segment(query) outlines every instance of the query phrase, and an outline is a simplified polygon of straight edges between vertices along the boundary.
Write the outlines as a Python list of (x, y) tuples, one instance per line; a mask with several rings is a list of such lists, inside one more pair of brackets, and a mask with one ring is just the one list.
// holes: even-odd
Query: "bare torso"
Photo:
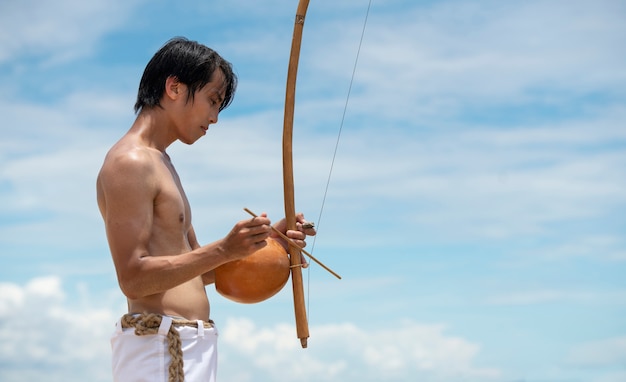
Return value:
[[(209, 125), (217, 123), (219, 111), (225, 97), (224, 72), (216, 69), (210, 81), (195, 92), (190, 101), (188, 87), (173, 76), (167, 77), (159, 105), (141, 109), (131, 128), (108, 152), (97, 179), (97, 196), (99, 208), (105, 223), (108, 241), (120, 288), (128, 299), (129, 313), (158, 313), (181, 317), (192, 320), (209, 318), (210, 310), (205, 285), (214, 282), (214, 269), (223, 264), (246, 257), (267, 245), (266, 240), (271, 234), (271, 223), (266, 214), (237, 222), (226, 236), (200, 247), (191, 220), (190, 206), (177, 174), (165, 149), (175, 141), (192, 144), (206, 134)], [(284, 218), (276, 226), (296, 241), (296, 245), (304, 246), (305, 233), (294, 230), (287, 232)], [(304, 222), (303, 216), (296, 217)]]
[[(125, 264), (135, 262), (148, 256), (167, 258), (189, 252), (198, 246), (191, 224), (191, 213), (189, 204), (176, 171), (166, 153), (145, 145), (137, 134), (127, 134), (110, 150), (105, 161), (97, 183), (97, 195), (99, 208), (105, 222), (119, 278)], [(167, 286), (167, 271), (151, 275), (162, 280), (147, 280), (155, 285), (164, 284), (163, 290), (146, 295), (127, 293), (129, 312), (134, 313), (150, 312), (182, 317), (189, 319), (208, 320), (210, 312), (209, 304), (202, 275), (201, 274), (172, 287)], [(123, 179), (134, 174), (125, 172), (125, 167), (118, 164), (129, 158), (142, 166), (141, 171), (148, 174), (150, 181), (142, 183), (135, 189), (129, 187), (128, 193), (142, 193), (138, 195), (127, 195), (133, 198), (139, 198), (141, 204), (145, 203), (147, 209), (152, 208), (151, 217), (149, 211), (138, 209), (137, 213), (149, 215), (150, 219), (145, 220), (138, 219), (140, 227), (135, 227), (131, 222), (129, 231), (116, 232), (113, 226), (119, 217), (123, 221), (134, 217), (127, 216), (125, 206), (114, 201), (108, 189), (115, 187), (113, 183), (119, 180), (133, 184), (134, 180)], [(116, 245), (111, 240), (129, 242), (120, 244), (120, 248), (130, 248), (124, 252), (115, 253)], [(140, 237), (123, 237), (126, 234)], [(146, 183), (146, 189), (142, 189)]]

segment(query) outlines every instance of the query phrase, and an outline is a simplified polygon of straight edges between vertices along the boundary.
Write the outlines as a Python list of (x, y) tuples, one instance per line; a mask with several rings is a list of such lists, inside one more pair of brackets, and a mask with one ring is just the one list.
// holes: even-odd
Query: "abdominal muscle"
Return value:
[(190, 320), (199, 320), (208, 321), (210, 316), (210, 307), (208, 299), (201, 276), (199, 276), (191, 280), (177, 286), (164, 292), (145, 297), (140, 299), (128, 300), (129, 313), (154, 313), (178, 317)]
[[(129, 313), (154, 313), (179, 317), (190, 320), (200, 320), (207, 321), (210, 317), (210, 306), (201, 274), (183, 283), (159, 293), (128, 301)], [(184, 253), (192, 250), (186, 235), (182, 232), (172, 233), (180, 228), (164, 227), (162, 220), (157, 218), (154, 223), (152, 235), (149, 246), (149, 254), (156, 257), (173, 253)]]

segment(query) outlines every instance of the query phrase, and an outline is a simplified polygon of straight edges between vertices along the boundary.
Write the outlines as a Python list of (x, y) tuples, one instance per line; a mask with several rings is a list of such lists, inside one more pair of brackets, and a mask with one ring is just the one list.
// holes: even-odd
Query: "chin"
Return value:
[(192, 139), (180, 139), (179, 137), (179, 141), (187, 145), (191, 145), (198, 141), (200, 138), (199, 136), (198, 138)]

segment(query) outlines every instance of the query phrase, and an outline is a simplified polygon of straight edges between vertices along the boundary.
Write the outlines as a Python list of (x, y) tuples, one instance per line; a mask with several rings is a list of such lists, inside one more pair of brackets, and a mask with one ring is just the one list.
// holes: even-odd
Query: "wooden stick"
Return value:
[[(325, 265), (308, 252), (302, 248), (297, 245), (293, 240), (278, 230), (274, 226), (270, 226), (272, 230), (278, 234), (282, 238), (286, 240), (297, 247), (312, 260), (314, 261), (323, 268), (337, 278), (341, 280), (341, 276), (340, 276)], [(253, 217), (259, 217), (247, 208), (243, 209)]]
[[(286, 226), (287, 230), (295, 230), (297, 226), (295, 208), (294, 174), (293, 169), (293, 146), (292, 148), (297, 73), (304, 22), (309, 0), (298, 0), (298, 6), (296, 11), (291, 48), (287, 73), (283, 130), (282, 141), (283, 177), (284, 203)], [(291, 274), (297, 337), (301, 340), (302, 348), (306, 348), (309, 334), (301, 267), (302, 257), (300, 247), (289, 242), (287, 250), (292, 268)]]

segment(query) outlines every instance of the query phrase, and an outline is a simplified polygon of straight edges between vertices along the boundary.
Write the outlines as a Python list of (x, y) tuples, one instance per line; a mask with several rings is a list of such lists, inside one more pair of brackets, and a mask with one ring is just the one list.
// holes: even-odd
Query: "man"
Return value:
[[(216, 330), (210, 318), (210, 308), (204, 285), (214, 283), (214, 269), (224, 263), (243, 258), (264, 247), (273, 234), (267, 214), (238, 222), (224, 238), (202, 247), (198, 242), (191, 221), (190, 207), (177, 174), (165, 149), (176, 140), (191, 144), (206, 134), (210, 125), (217, 123), (219, 113), (231, 103), (236, 89), (237, 79), (230, 64), (210, 48), (183, 38), (169, 40), (147, 64), (140, 83), (135, 110), (138, 115), (132, 127), (108, 152), (97, 180), (97, 201), (105, 223), (107, 236), (120, 287), (127, 298), (129, 314), (122, 317), (112, 338), (114, 377), (116, 381), (165, 381), (169, 374), (169, 380), (214, 381), (216, 373)], [(300, 213), (297, 217), (297, 230), (286, 231), (284, 218), (274, 226), (303, 248), (307, 234), (314, 235), (314, 229), (303, 229), (304, 218)]]

